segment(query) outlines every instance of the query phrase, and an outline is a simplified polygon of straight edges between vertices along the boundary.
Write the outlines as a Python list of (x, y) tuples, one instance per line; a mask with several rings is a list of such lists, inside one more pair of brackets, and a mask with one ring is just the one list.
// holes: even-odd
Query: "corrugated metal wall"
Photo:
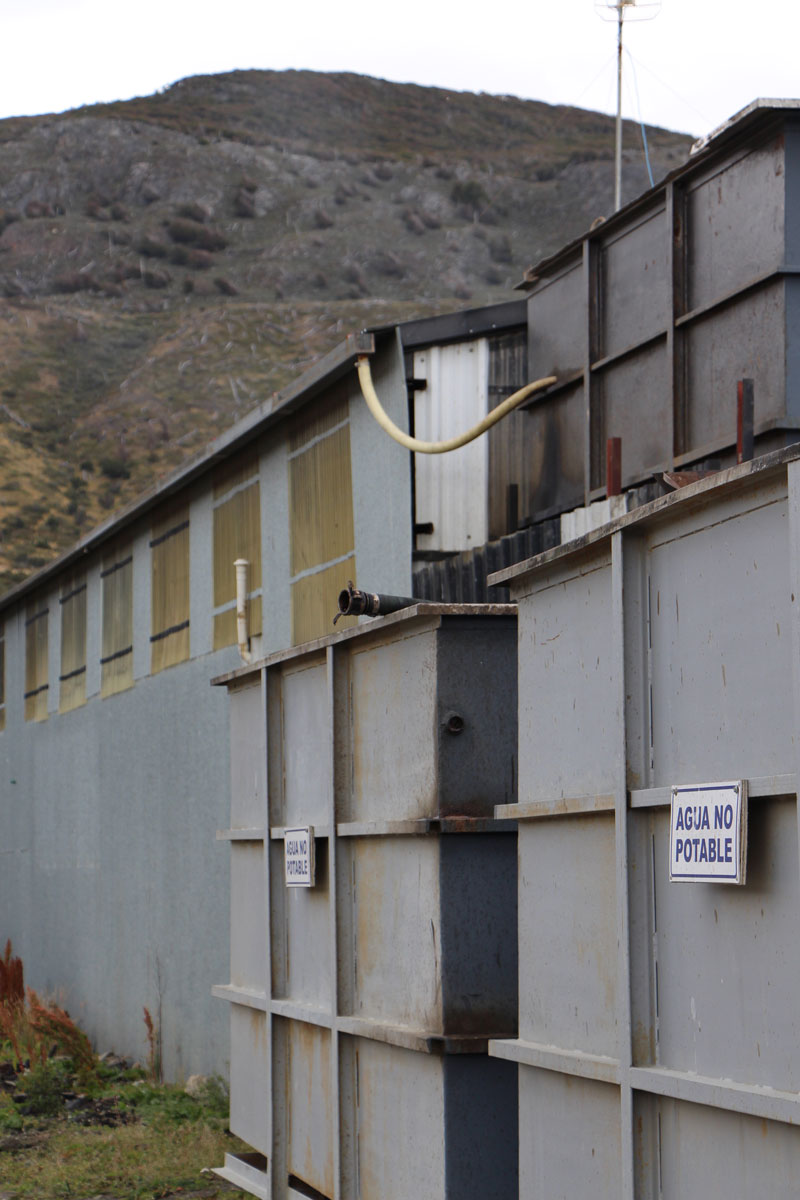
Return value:
[[(487, 585), (487, 578), (491, 573), (524, 561), (559, 544), (562, 539), (562, 518), (554, 517), (467, 552), (432, 562), (415, 562), (413, 573), (413, 595), (421, 599), (451, 603), (502, 603), (510, 600), (507, 587)], [(666, 489), (661, 482), (654, 482), (631, 490), (628, 497), (628, 505), (632, 509), (664, 494)]]
[(151, 672), (155, 673), (190, 657), (190, 569), (189, 505), (185, 504), (165, 508), (153, 522), (151, 542)]
[(65, 712), (80, 706), (86, 702), (87, 599), (87, 586), (85, 578), (71, 576), (62, 583), (62, 594), (59, 602), (61, 621), (61, 668), (59, 678), (59, 712)]
[(125, 540), (104, 556), (101, 572), (102, 590), (101, 697), (107, 697), (133, 686), (133, 561), (132, 544)]
[(298, 644), (330, 632), (337, 609), (338, 592), (356, 577), (350, 447), (349, 408), (346, 387), (341, 385), (307, 408), (292, 422), (289, 437), (289, 499), (292, 642)]
[[(535, 467), (534, 448), (530, 438), (530, 418), (527, 413), (517, 411), (510, 414), (488, 433), (489, 466), (488, 471), (488, 538), (493, 540), (515, 532), (531, 522), (532, 471)], [(493, 409), (529, 381), (527, 359), (527, 330), (522, 330), (489, 339), (488, 409)]]
[(213, 646), (215, 650), (237, 642), (235, 560), (247, 560), (248, 629), (252, 637), (262, 633), (262, 607), (261, 522), (259, 466), (258, 459), (253, 457), (219, 472), (215, 478), (213, 492), (214, 503), (213, 516), (213, 595), (214, 617)]
[(26, 607), (25, 630), (25, 689), (24, 696), (26, 721), (42, 721), (47, 719), (49, 682), (48, 669), (48, 650), (49, 608), (44, 598), (33, 597)]
[[(487, 540), (488, 446), (485, 438), (480, 438), (465, 446), (444, 455), (415, 455), (416, 525), (432, 525), (432, 533), (417, 533), (417, 549), (429, 551), (461, 551), (482, 544)], [(445, 346), (432, 346), (416, 352), (412, 358), (415, 387), (424, 379), (426, 388), (414, 392), (414, 435), (421, 440), (440, 441), (462, 433), (482, 419), (488, 411), (489, 355), (488, 339), (481, 339)]]

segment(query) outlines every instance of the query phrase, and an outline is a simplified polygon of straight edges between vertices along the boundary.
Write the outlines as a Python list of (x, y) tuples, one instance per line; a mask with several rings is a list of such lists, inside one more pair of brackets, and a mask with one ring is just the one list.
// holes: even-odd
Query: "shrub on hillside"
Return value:
[(13, 210), (0, 209), (0, 235), (10, 225), (20, 219), (20, 213)]
[(53, 207), (48, 203), (37, 200), (30, 200), (25, 208), (25, 216), (30, 219), (49, 217), (53, 217), (55, 214)]
[(122, 478), (126, 479), (130, 477), (130, 472), (124, 459), (119, 456), (106, 456), (99, 460), (99, 468), (103, 475), (110, 479), (118, 479)]
[(194, 247), (190, 247), (182, 244), (177, 244), (172, 249), (169, 260), (175, 265), (188, 267), (195, 270), (204, 270), (210, 268), (213, 264), (214, 260), (213, 256), (209, 251)]
[(145, 256), (152, 257), (165, 258), (169, 253), (169, 246), (164, 242), (150, 235), (146, 234), (140, 239), (135, 248), (139, 253)]
[(198, 203), (192, 202), (181, 204), (177, 210), (179, 218), (183, 218), (196, 223), (204, 224), (208, 219), (210, 215), (209, 211), (203, 206)]
[(254, 196), (248, 191), (240, 188), (235, 197), (233, 206), (235, 214), (241, 218), (249, 219), (254, 218), (256, 214)]
[(224, 249), (227, 245), (227, 241), (222, 233), (199, 222), (185, 218), (178, 218), (167, 223), (167, 233), (174, 243), (193, 245), (209, 251)]
[(167, 287), (171, 280), (171, 276), (168, 271), (152, 269), (144, 270), (142, 278), (146, 286), (153, 289), (158, 289)]
[(491, 259), (496, 263), (508, 265), (512, 263), (513, 257), (511, 242), (508, 234), (501, 234), (491, 240), (489, 247)]
[(69, 274), (56, 277), (53, 285), (56, 292), (67, 294), (72, 294), (84, 291), (100, 291), (100, 285), (94, 276), (85, 272), (75, 272)]
[(238, 295), (238, 289), (232, 281), (223, 277), (218, 277), (214, 279), (214, 285), (221, 294), (231, 296)]
[(213, 256), (209, 251), (199, 248), (193, 248), (188, 251), (186, 263), (192, 270), (207, 270), (212, 266), (214, 261)]

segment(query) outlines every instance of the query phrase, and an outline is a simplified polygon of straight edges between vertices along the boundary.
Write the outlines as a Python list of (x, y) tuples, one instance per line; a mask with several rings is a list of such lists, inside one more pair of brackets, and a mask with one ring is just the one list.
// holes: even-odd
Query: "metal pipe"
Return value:
[(238, 649), (243, 661), (248, 663), (252, 661), (252, 653), (250, 649), (247, 608), (247, 574), (249, 566), (249, 560), (237, 559), (234, 563), (236, 575), (236, 612)]
[(334, 618), (334, 625), (341, 616), (358, 616), (363, 615), (374, 617), (399, 611), (421, 602), (419, 598), (385, 595), (363, 591), (355, 588), (352, 581), (348, 581), (348, 587), (340, 591), (338, 598), (339, 611)]

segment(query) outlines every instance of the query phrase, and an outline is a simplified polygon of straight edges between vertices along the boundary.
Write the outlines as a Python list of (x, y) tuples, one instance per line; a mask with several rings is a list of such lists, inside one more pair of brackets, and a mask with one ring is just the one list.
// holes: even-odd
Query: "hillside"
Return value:
[[(0, 587), (8, 586), (45, 561), (298, 373), (352, 330), (370, 324), (505, 299), (526, 268), (611, 210), (613, 120), (600, 114), (515, 99), (394, 84), (358, 76), (293, 72), (237, 72), (184, 80), (158, 95), (46, 117), (0, 121), (0, 347), (4, 365), (0, 401)], [(658, 179), (684, 159), (691, 139), (661, 130), (647, 130), (653, 171)], [(624, 191), (629, 199), (648, 186), (639, 129), (625, 130)]]

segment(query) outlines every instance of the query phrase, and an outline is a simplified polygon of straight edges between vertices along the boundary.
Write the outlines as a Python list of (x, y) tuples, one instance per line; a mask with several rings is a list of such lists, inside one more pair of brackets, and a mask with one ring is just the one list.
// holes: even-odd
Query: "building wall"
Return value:
[[(38, 990), (57, 995), (101, 1051), (111, 1049), (146, 1060), (145, 1005), (161, 1025), (166, 1076), (178, 1079), (196, 1071), (228, 1073), (227, 1007), (210, 996), (212, 985), (228, 978), (229, 875), (227, 846), (215, 841), (216, 830), (227, 826), (229, 810), (229, 743), (226, 699), (209, 680), (241, 663), (236, 646), (213, 652), (213, 472), (182, 493), (190, 508), (190, 659), (152, 675), (150, 666), (152, 513), (118, 531), (133, 542), (133, 687), (101, 700), (102, 548), (88, 555), (81, 568), (87, 580), (86, 704), (59, 715), (61, 578), (55, 577), (33, 595), (49, 603), (47, 720), (24, 720), (26, 597), (5, 613), (6, 730), (0, 732), (0, 941), (9, 937), (25, 964), (27, 982)], [(410, 474), (407, 453), (380, 433), (359, 398), (354, 370), (349, 393), (355, 545), (359, 572), (366, 584), (384, 591), (409, 592), (411, 584)], [(288, 443), (283, 421), (240, 453), (260, 456), (263, 634), (253, 645), (255, 656), (290, 645)], [(406, 425), (405, 388), (399, 347), (391, 340), (375, 357), (374, 373), (384, 403), (397, 423)]]

